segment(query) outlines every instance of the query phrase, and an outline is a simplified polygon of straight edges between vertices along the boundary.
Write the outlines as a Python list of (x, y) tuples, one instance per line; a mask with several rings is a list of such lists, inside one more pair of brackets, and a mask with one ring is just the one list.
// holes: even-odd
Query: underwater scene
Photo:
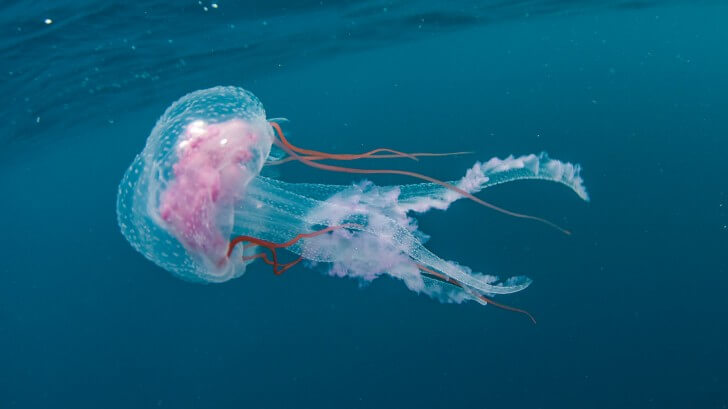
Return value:
[(728, 11), (726, 1), (644, 0), (358, 0), (22, 1), (0, 3), (0, 89), (3, 96), (0, 165), (0, 408), (728, 408)]

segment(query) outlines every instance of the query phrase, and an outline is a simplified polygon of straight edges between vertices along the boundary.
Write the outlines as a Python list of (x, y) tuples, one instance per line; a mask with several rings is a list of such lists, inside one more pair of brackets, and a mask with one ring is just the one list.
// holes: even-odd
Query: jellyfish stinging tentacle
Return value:
[(278, 261), (277, 249), (289, 247), (296, 243), (303, 238), (312, 238), (342, 228), (355, 228), (361, 226), (353, 225), (348, 225), (332, 226), (310, 233), (300, 233), (293, 238), (283, 243), (275, 243), (255, 237), (249, 236), (236, 236), (230, 241), (227, 256), (230, 257), (235, 247), (238, 243), (243, 243), (247, 242), (253, 245), (261, 246), (266, 248), (272, 253), (272, 262), (264, 253), (260, 253), (250, 256), (243, 256), (243, 260), (246, 261), (257, 258), (261, 258), (268, 264), (272, 266), (275, 274), (279, 275), (296, 264), (302, 261), (302, 256), (292, 262), (281, 265)]
[[(276, 123), (268, 123), (261, 103), (249, 92), (237, 87), (217, 87), (188, 94), (170, 106), (155, 126), (144, 149), (135, 159), (120, 184), (117, 206), (118, 221), (122, 232), (132, 246), (159, 266), (187, 280), (206, 282), (223, 282), (242, 275), (250, 264), (257, 263), (271, 265), (275, 274), (281, 274), (303, 261), (334, 276), (352, 277), (367, 281), (385, 275), (402, 280), (408, 288), (445, 302), (475, 301), (530, 315), (525, 311), (493, 301), (493, 296), (521, 291), (531, 283), (526, 277), (514, 277), (504, 280), (476, 272), (455, 262), (445, 260), (424, 247), (427, 235), (418, 229), (414, 215), (433, 209), (446, 210), (454, 200), (465, 198), (512, 216), (535, 220), (562, 229), (544, 219), (507, 211), (473, 195), (492, 185), (523, 179), (538, 179), (558, 182), (567, 186), (583, 199), (588, 200), (578, 166), (551, 159), (546, 154), (494, 159), (473, 165), (460, 180), (447, 182), (417, 173), (397, 170), (352, 168), (322, 162), (374, 159), (382, 157), (415, 158), (432, 154), (413, 154), (382, 147), (360, 154), (334, 154), (300, 148), (290, 143)], [(259, 175), (264, 164), (292, 160), (324, 170), (361, 174), (398, 174), (420, 179), (426, 183), (391, 186), (378, 186), (366, 180), (349, 185), (290, 183)], [(271, 148), (275, 142), (288, 154), (288, 158), (270, 158)], [(293, 261), (281, 263), (278, 253), (281, 249), (293, 253)]]

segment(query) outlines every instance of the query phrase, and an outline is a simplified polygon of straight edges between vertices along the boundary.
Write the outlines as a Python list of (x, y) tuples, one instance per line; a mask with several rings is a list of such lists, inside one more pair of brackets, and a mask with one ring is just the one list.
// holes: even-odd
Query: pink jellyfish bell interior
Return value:
[(188, 125), (176, 145), (177, 162), (173, 166), (173, 178), (160, 196), (159, 213), (166, 226), (188, 251), (196, 252), (209, 264), (223, 268), (227, 261), (227, 251), (233, 219), (232, 206), (244, 193), (244, 188), (260, 169), (257, 163), (248, 164), (254, 159), (253, 152), (259, 142), (270, 144), (269, 135), (262, 133), (245, 120), (236, 118), (219, 123), (210, 124), (202, 120), (195, 120)]
[[(577, 165), (549, 158), (545, 153), (492, 159), (474, 164), (460, 180), (446, 182), (411, 172), (400, 172), (429, 182), (381, 187), (365, 180), (348, 185), (290, 183), (260, 175), (263, 165), (284, 162), (270, 156), (271, 148), (274, 142), (296, 160), (317, 168), (355, 173), (394, 173), (398, 171), (358, 169), (318, 164), (323, 161), (343, 161), (358, 158), (375, 158), (373, 152), (356, 155), (334, 155), (298, 148), (288, 142), (280, 129), (267, 121), (262, 105), (250, 92), (234, 87), (217, 87), (188, 94), (170, 106), (155, 126), (144, 148), (127, 171), (119, 187), (117, 211), (121, 231), (133, 247), (159, 266), (185, 279), (206, 282), (221, 282), (242, 275), (249, 263), (272, 264), (277, 275), (303, 259), (334, 276), (354, 277), (368, 282), (384, 274), (400, 280), (410, 289), (445, 302), (474, 301), (523, 312), (497, 303), (489, 297), (523, 290), (532, 282), (523, 275), (500, 280), (496, 275), (479, 273), (457, 262), (443, 259), (425, 247), (427, 234), (419, 230), (415, 216), (434, 209), (445, 210), (455, 201), (465, 197), (513, 216), (546, 222), (550, 226), (560, 228), (542, 219), (507, 211), (488, 204), (472, 195), (494, 185), (525, 179), (552, 181), (566, 186), (584, 200), (589, 200)], [(279, 263), (277, 249), (284, 249), (298, 257), (294, 262)], [(386, 157), (413, 156), (388, 150)], [(468, 211), (483, 212), (483, 206)]]
[(170, 106), (155, 126), (142, 153), (138, 156), (128, 171), (120, 188), (119, 203), (119, 220), (122, 230), (136, 248), (159, 265), (188, 279), (210, 281), (224, 281), (243, 272), (244, 264), (228, 262), (227, 250), (234, 223), (234, 205), (245, 193), (245, 188), (260, 171), (270, 151), (274, 133), (267, 122), (262, 105), (251, 93), (237, 87), (217, 87), (188, 94)]

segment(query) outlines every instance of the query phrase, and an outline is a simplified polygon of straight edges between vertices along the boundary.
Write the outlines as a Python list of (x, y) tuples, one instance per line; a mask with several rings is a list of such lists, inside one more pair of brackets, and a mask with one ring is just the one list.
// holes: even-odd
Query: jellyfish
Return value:
[[(495, 301), (494, 296), (518, 292), (528, 287), (532, 281), (523, 275), (503, 279), (439, 257), (425, 246), (428, 236), (418, 229), (416, 215), (435, 209), (444, 211), (455, 201), (463, 198), (512, 216), (539, 221), (568, 234), (566, 230), (546, 220), (497, 207), (475, 196), (479, 191), (495, 185), (523, 179), (547, 180), (564, 184), (584, 200), (589, 200), (580, 175), (580, 166), (549, 158), (545, 153), (476, 162), (460, 180), (447, 182), (414, 172), (348, 166), (351, 161), (388, 158), (415, 159), (443, 154), (410, 153), (384, 148), (358, 154), (335, 154), (300, 148), (287, 140), (278, 120), (268, 119), (261, 103), (251, 92), (238, 87), (215, 87), (190, 93), (173, 103), (157, 121), (141, 153), (137, 155), (121, 181), (117, 199), (117, 218), (122, 234), (135, 249), (158, 266), (188, 281), (220, 283), (242, 276), (251, 264), (269, 265), (277, 276), (304, 261), (306, 265), (337, 277), (352, 277), (367, 282), (384, 275), (401, 280), (408, 289), (451, 304), (472, 301), (522, 313), (533, 319), (527, 311)], [(410, 177), (418, 183), (383, 186), (362, 179), (347, 185), (311, 183), (291, 183), (261, 174), (262, 169), (293, 161), (326, 171), (345, 172), (357, 175), (398, 174)]]

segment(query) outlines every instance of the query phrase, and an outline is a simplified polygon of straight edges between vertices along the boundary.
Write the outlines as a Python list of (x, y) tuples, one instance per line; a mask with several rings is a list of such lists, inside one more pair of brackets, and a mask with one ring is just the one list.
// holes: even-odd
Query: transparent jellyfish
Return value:
[[(493, 185), (524, 179), (550, 180), (566, 185), (584, 200), (588, 200), (578, 166), (549, 158), (546, 154), (520, 156), (475, 163), (459, 181), (445, 182), (423, 175), (406, 171), (344, 167), (341, 163), (358, 159), (411, 158), (436, 154), (406, 153), (388, 149), (378, 149), (360, 154), (333, 154), (299, 148), (288, 142), (276, 120), (267, 120), (262, 104), (252, 93), (238, 87), (217, 87), (188, 94), (171, 105), (157, 122), (143, 150), (135, 159), (120, 184), (117, 203), (117, 216), (122, 233), (135, 249), (159, 266), (187, 280), (219, 283), (241, 276), (252, 263), (267, 263), (279, 275), (304, 259), (334, 276), (353, 277), (368, 281), (385, 274), (403, 281), (408, 288), (445, 302), (474, 301), (524, 313), (533, 319), (528, 312), (493, 301), (495, 295), (514, 293), (528, 287), (530, 280), (521, 276), (500, 280), (495, 276), (474, 272), (468, 267), (440, 258), (424, 246), (427, 235), (418, 230), (414, 215), (433, 209), (446, 210), (454, 200), (464, 198), (513, 216), (537, 220), (568, 233), (559, 227), (543, 219), (507, 211), (477, 198), (474, 194)], [(347, 185), (289, 183), (259, 174), (264, 166), (280, 165), (289, 160), (326, 170), (359, 174), (390, 173), (407, 175), (425, 182), (394, 186), (378, 186), (366, 180)], [(284, 249), (295, 256), (279, 254)]]

